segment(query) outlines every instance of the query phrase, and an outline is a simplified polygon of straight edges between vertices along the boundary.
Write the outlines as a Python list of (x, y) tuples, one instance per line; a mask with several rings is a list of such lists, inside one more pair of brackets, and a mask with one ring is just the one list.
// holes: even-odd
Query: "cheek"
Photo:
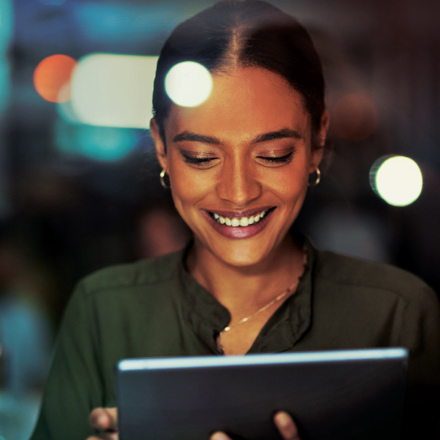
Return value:
[(308, 179), (308, 175), (307, 170), (303, 167), (289, 167), (284, 170), (274, 174), (267, 181), (269, 186), (283, 198), (289, 199), (290, 198), (295, 198), (299, 195), (307, 191)]
[(183, 215), (183, 210), (190, 204), (192, 205), (202, 198), (204, 193), (206, 193), (206, 182), (204, 182), (203, 176), (199, 176), (189, 167), (180, 165), (175, 167), (171, 166), (170, 168), (171, 186), (171, 190), (175, 205), (179, 212)]

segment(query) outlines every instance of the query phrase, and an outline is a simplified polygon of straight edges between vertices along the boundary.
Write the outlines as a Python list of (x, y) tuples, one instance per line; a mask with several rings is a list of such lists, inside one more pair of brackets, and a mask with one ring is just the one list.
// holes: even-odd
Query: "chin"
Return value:
[(237, 249), (231, 252), (221, 254), (216, 257), (220, 259), (230, 266), (243, 268), (247, 267), (251, 267), (257, 265), (267, 258), (269, 253), (256, 252), (251, 249)]

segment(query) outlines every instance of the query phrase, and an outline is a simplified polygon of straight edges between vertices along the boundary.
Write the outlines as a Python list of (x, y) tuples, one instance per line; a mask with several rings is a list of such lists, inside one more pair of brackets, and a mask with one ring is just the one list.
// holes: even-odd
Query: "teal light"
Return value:
[(56, 126), (56, 144), (60, 151), (66, 155), (83, 157), (99, 161), (108, 162), (112, 162), (121, 160), (127, 157), (134, 149), (143, 133), (139, 130), (110, 127), (100, 127), (77, 124), (70, 124), (60, 118)]
[(0, 0), (0, 55), (6, 53), (13, 31), (13, 25), (14, 21), (12, 3), (10, 0)]
[(0, 55), (0, 115), (2, 115), (8, 104), (10, 95), (10, 66), (8, 60), (4, 57)]
[(12, 35), (13, 29), (13, 21), (14, 23), (13, 15), (12, 2), (9, 0), (0, 0), (0, 116), (6, 108), (8, 104), (10, 92), (10, 64), (7, 58), (7, 52)]

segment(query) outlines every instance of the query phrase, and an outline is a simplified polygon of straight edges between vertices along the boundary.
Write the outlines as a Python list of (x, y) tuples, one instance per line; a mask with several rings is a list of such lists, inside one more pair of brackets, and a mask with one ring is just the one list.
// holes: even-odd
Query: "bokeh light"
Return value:
[(332, 129), (334, 133), (338, 138), (350, 141), (361, 141), (366, 139), (374, 133), (378, 126), (379, 113), (375, 103), (366, 95), (362, 93), (351, 93), (342, 96), (336, 101), (331, 110)]
[(413, 159), (402, 156), (391, 156), (393, 157), (382, 158), (375, 162), (370, 172), (370, 183), (375, 192), (385, 201), (389, 204), (395, 206), (406, 206), (414, 202), (420, 196), (423, 186), (423, 176), (419, 166)]
[(133, 152), (139, 142), (143, 132), (138, 130), (111, 127), (93, 126), (81, 124), (73, 125), (60, 118), (55, 125), (56, 144), (61, 153), (72, 158), (79, 157), (104, 162), (113, 162), (123, 160)]
[(47, 57), (39, 63), (34, 72), (34, 86), (38, 93), (47, 101), (57, 103), (69, 101), (71, 97), (70, 83), (73, 72), (77, 64), (76, 60), (66, 55), (58, 54)]
[(72, 102), (70, 99), (70, 101), (59, 103), (57, 105), (57, 111), (59, 116), (65, 121), (71, 124), (82, 124), (82, 123), (77, 116), (72, 107)]
[(5, 54), (8, 48), (13, 32), (14, 18), (12, 2), (11, 0), (0, 0), (0, 53)]
[(59, 6), (65, 3), (66, 0), (40, 0), (40, 1), (43, 5), (52, 6)]
[(165, 81), (165, 89), (170, 99), (177, 105), (185, 107), (195, 107), (203, 103), (211, 94), (213, 83), (211, 74), (204, 66), (195, 62), (187, 61), (175, 65), (170, 70), (166, 76)]
[(72, 99), (69, 119), (78, 121), (85, 124), (109, 127), (142, 128), (148, 128), (152, 113), (152, 92), (157, 60), (157, 56), (136, 56), (98, 53), (88, 55), (80, 59), (72, 80)]
[(6, 109), (9, 103), (10, 93), (10, 64), (7, 58), (0, 54), (0, 118)]

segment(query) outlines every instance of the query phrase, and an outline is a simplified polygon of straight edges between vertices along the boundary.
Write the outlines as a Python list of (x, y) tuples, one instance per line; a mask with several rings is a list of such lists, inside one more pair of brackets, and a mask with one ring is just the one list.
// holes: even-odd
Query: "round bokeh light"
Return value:
[(60, 103), (69, 101), (71, 97), (70, 94), (70, 83), (73, 72), (77, 64), (77, 61), (67, 55), (57, 54), (48, 57), (44, 59), (39, 63), (34, 72), (34, 86), (38, 93), (47, 101), (55, 103)]
[(391, 157), (379, 159), (373, 166), (371, 172), (371, 182), (373, 188), (381, 198), (389, 204), (395, 206), (406, 206), (416, 201), (422, 192), (423, 184), (423, 175), (417, 163), (412, 159), (402, 156), (393, 156)]
[(171, 100), (176, 104), (183, 107), (195, 107), (203, 103), (211, 94), (213, 82), (210, 72), (202, 65), (195, 62), (188, 61), (179, 63), (172, 67), (166, 76), (165, 81), (165, 90)]

